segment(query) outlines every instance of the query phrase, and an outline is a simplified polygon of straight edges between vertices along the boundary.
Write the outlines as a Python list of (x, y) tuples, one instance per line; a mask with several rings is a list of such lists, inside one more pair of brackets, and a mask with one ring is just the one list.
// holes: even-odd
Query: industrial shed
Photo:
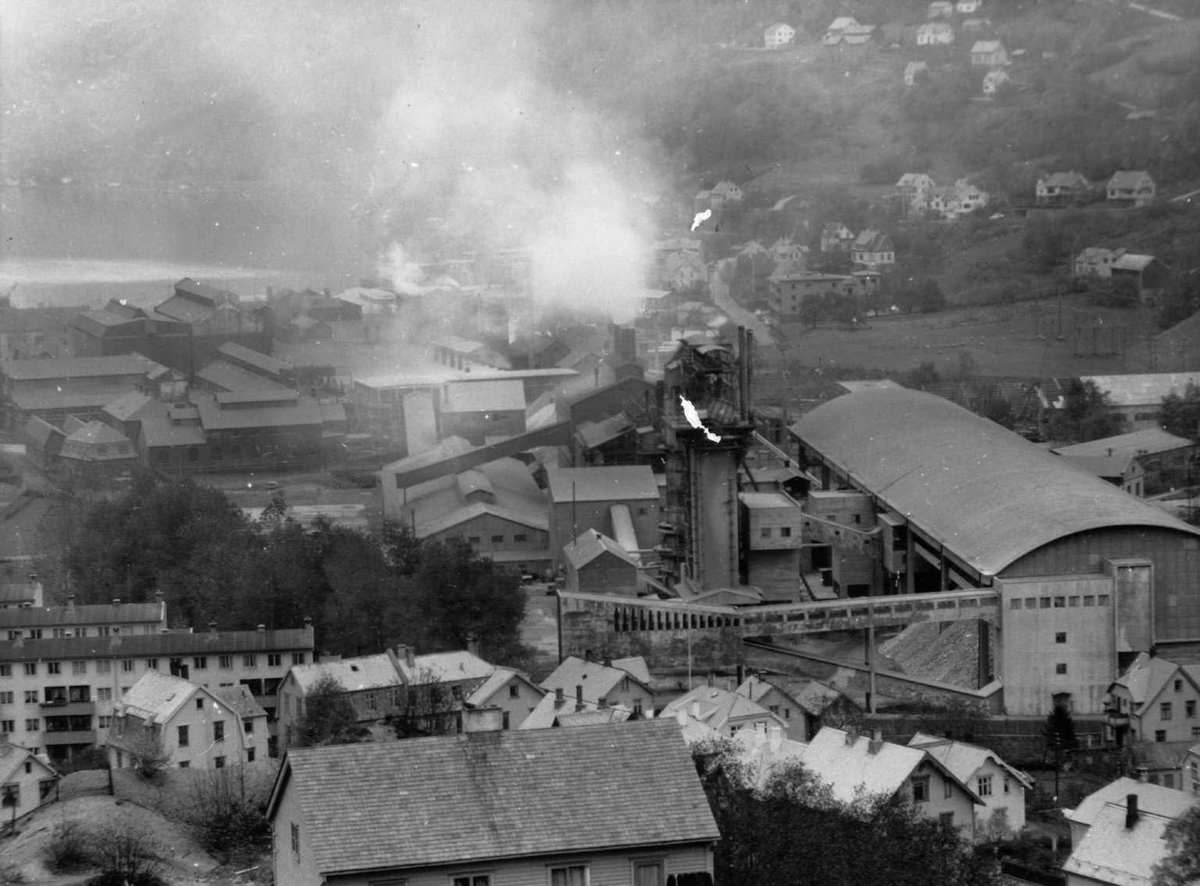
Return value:
[(811, 470), (819, 474), (825, 489), (867, 494), (874, 504), (880, 528), (871, 547), (855, 536), (861, 555), (881, 561), (874, 593), (920, 593), (972, 588), (996, 588), (1001, 598), (994, 646), (985, 653), (1004, 685), (1005, 706), (1011, 714), (1048, 711), (1051, 698), (1084, 713), (1102, 711), (1105, 679), (1114, 679), (1122, 660), (1153, 645), (1169, 645), (1177, 655), (1200, 654), (1200, 531), (1085, 472), (1003, 428), (937, 396), (903, 389), (863, 391), (837, 398), (810, 412), (790, 427)]

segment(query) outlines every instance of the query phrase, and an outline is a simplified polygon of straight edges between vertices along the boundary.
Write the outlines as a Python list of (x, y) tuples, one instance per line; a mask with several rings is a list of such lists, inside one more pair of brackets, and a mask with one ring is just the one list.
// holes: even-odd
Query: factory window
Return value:
[(1055, 666), (1055, 673), (1059, 675), (1065, 675), (1067, 672), (1067, 663), (1057, 663)]
[(1067, 636), (1066, 632), (1057, 632), (1055, 635), (1055, 643), (1067, 643)]
[(786, 538), (791, 537), (791, 527), (784, 526), (780, 528), (780, 536)]
[(522, 533), (518, 533), (513, 535), (513, 541), (516, 543), (523, 543), (527, 541), (527, 535)]
[(1053, 597), (1054, 603), (1054, 608), (1065, 608), (1066, 602), (1065, 597), (1059, 596)]
[(1051, 602), (1050, 597), (1040, 597), (1039, 600), (1039, 608), (1050, 608)]
[(771, 527), (762, 527), (760, 530), (761, 538), (771, 538)]
[(491, 535), (491, 542), (494, 544), (502, 544), (504, 541), (504, 535)]
[(1164, 702), (1160, 704), (1160, 719), (1165, 721), (1173, 718), (1172, 704), (1169, 702)]
[(1020, 598), (1014, 598), (1010, 600), (1010, 609), (1017, 610), (1021, 609), (1022, 601)]
[(1083, 599), (1083, 603), (1084, 607), (1090, 607), (1094, 605), (1094, 597), (1090, 595), (1085, 595)]
[(1080, 600), (1079, 596), (1070, 596), (1068, 599), (1068, 606), (1071, 607), (1076, 608), (1079, 606)]
[(1025, 609), (1036, 609), (1036, 598), (1030, 597), (1025, 599)]

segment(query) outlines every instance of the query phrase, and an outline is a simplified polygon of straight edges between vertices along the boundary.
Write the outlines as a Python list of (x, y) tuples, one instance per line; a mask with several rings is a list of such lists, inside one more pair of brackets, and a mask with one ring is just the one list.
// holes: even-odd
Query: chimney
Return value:
[(871, 754), (877, 754), (881, 748), (883, 743), (881, 731), (877, 729), (873, 730), (871, 738), (868, 745), (868, 752)]
[(564, 690), (561, 686), (555, 689), (555, 706), (559, 707), (563, 706), (564, 702)]
[(467, 641), (466, 650), (471, 655), (478, 657), (479, 651), (479, 646), (478, 641), (474, 638), (472, 638)]
[(847, 746), (852, 746), (857, 742), (858, 734), (857, 727), (853, 726), (848, 726), (846, 732), (846, 737), (845, 742)]
[(1148, 773), (1148, 768), (1143, 765), (1136, 767), (1135, 771), (1138, 783), (1147, 783)]
[(467, 734), (499, 732), (503, 730), (503, 722), (504, 712), (500, 707), (492, 706), (480, 708), (466, 707), (462, 710), (463, 724), (463, 732)]
[(75, 610), (75, 597), (74, 593), (69, 593), (67, 596), (67, 600), (66, 611), (69, 613), (73, 613)]
[(603, 661), (603, 666), (607, 668), (612, 668), (612, 661), (611, 657), (606, 656)]
[(211, 634), (215, 635), (217, 632), (217, 623), (215, 619), (210, 621), (208, 624)]
[(121, 603), (121, 598), (113, 598), (111, 603), (115, 606), (119, 606)]
[(698, 700), (693, 700), (691, 708), (691, 715), (694, 719), (699, 720), (700, 718), (700, 709)]
[(575, 710), (578, 712), (584, 710), (583, 693), (583, 688), (581, 684), (576, 684), (576, 699)]
[(1129, 793), (1127, 797), (1125, 824), (1126, 829), (1132, 829), (1136, 824), (1139, 819), (1138, 801), (1138, 797), (1136, 793)]
[(745, 665), (739, 663), (736, 667), (736, 685), (740, 686), (745, 682), (746, 676), (746, 670)]
[(406, 645), (399, 645), (396, 650), (397, 658), (402, 659), (405, 665), (410, 668), (415, 667), (415, 655), (413, 647)]
[(1113, 447), (1107, 447), (1107, 456), (1111, 457), (1113, 454)]
[(164, 595), (161, 589), (157, 589), (154, 594), (156, 603), (161, 604), (164, 599)]

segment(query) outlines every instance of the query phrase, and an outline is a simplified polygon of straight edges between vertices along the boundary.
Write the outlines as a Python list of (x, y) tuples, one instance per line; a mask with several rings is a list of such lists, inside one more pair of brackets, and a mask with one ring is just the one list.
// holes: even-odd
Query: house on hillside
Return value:
[(501, 713), (501, 730), (518, 729), (524, 721), (537, 707), (547, 692), (531, 681), (527, 675), (512, 668), (496, 667), (492, 674), (463, 700), (463, 709), (498, 709)]
[(1163, 263), (1153, 256), (1136, 254), (1125, 252), (1110, 265), (1110, 274), (1113, 281), (1124, 280), (1131, 281), (1138, 294), (1139, 300), (1144, 303), (1157, 297), (1165, 288), (1170, 278), (1170, 272)]
[(821, 233), (820, 248), (822, 253), (843, 252), (848, 252), (853, 244), (856, 235), (844, 224), (840, 222), (829, 222), (824, 225)]
[(1199, 737), (1192, 732), (1200, 725), (1200, 665), (1181, 664), (1141, 652), (1127, 669), (1109, 686), (1105, 704), (1106, 730), (1110, 739), (1119, 746), (1138, 741), (1161, 743), (1189, 741)]
[(989, 193), (979, 188), (964, 178), (960, 178), (953, 185), (934, 188), (930, 194), (928, 208), (945, 219), (954, 220), (982, 208), (986, 208), (990, 199)]
[(1178, 373), (1159, 373), (1080, 376), (1082, 382), (1093, 382), (1099, 390), (1107, 394), (1110, 410), (1124, 416), (1130, 428), (1135, 431), (1158, 427), (1160, 410), (1163, 398), (1173, 391), (1182, 397), (1189, 383), (1200, 385), (1200, 372), (1182, 372)]
[(1103, 247), (1090, 246), (1083, 249), (1074, 259), (1073, 269), (1075, 277), (1092, 277), (1102, 279), (1108, 279), (1111, 275), (1111, 266), (1127, 251), (1123, 248), (1111, 249)]
[(943, 18), (952, 18), (954, 13), (954, 4), (948, 0), (935, 0), (929, 4), (927, 15), (928, 19)]
[(902, 175), (896, 184), (897, 191), (911, 210), (920, 211), (928, 206), (932, 193), (937, 186), (933, 179), (926, 173), (916, 173), (910, 172)]
[(875, 37), (877, 30), (877, 25), (858, 24), (847, 27), (842, 33), (842, 42), (851, 45), (862, 45), (868, 43)]
[(887, 235), (873, 229), (867, 229), (859, 233), (851, 250), (851, 256), (854, 264), (870, 267), (876, 267), (880, 265), (890, 265), (895, 263), (895, 253), (893, 243)]
[(1025, 828), (1025, 791), (1034, 788), (1034, 779), (1009, 765), (999, 755), (987, 748), (918, 732), (909, 742), (909, 746), (924, 750), (940, 762), (964, 784), (971, 786), (985, 805), (975, 808), (975, 832), (977, 840), (984, 841), (1008, 839)]
[(830, 787), (834, 800), (851, 804), (865, 797), (890, 797), (899, 795), (911, 802), (919, 815), (945, 821), (956, 827), (964, 839), (974, 842), (977, 838), (975, 811), (985, 804), (973, 787), (963, 782), (950, 768), (926, 750), (885, 742), (877, 730), (869, 737), (860, 735), (853, 728), (847, 731), (826, 727), (813, 738), (804, 752), (803, 761), (805, 768)]
[(924, 61), (912, 61), (906, 64), (903, 77), (905, 85), (909, 87), (916, 85), (918, 78), (923, 78), (928, 76), (928, 63)]
[(767, 49), (776, 49), (793, 43), (795, 39), (795, 29), (791, 26), (785, 23), (775, 23), (768, 27), (764, 33), (764, 44)]
[(637, 886), (662, 886), (669, 883), (712, 886), (713, 845), (721, 837), (678, 724), (672, 721), (634, 722), (596, 729), (499, 730), (488, 711), (476, 711), (468, 718), (465, 735), (301, 749), (290, 752), (281, 765), (266, 811), (273, 832), (275, 882), (296, 886), (406, 883), (412, 886), (488, 886), (521, 883), (573, 886), (631, 883)]
[(1061, 456), (1072, 458), (1114, 458), (1121, 457), (1134, 459), (1143, 470), (1144, 490), (1145, 495), (1156, 495), (1171, 488), (1186, 485), (1186, 476), (1195, 446), (1191, 440), (1171, 434), (1162, 428), (1156, 426), (1128, 433), (1058, 448), (1052, 451)]
[(729, 204), (739, 204), (746, 198), (743, 190), (733, 181), (727, 179), (719, 182), (710, 190), (709, 203), (715, 211)]
[(838, 44), (849, 29), (859, 27), (859, 23), (855, 17), (851, 16), (837, 16), (830, 24), (827, 28), (821, 42), (825, 45), (834, 45)]
[(930, 46), (949, 45), (953, 43), (955, 38), (954, 29), (950, 22), (938, 20), (926, 22), (917, 27), (916, 40), (918, 46)]
[(973, 67), (999, 67), (1009, 64), (1008, 54), (1002, 43), (997, 40), (978, 40), (972, 46), (970, 52), (970, 62)]
[[(113, 768), (140, 768), (148, 758), (161, 756), (169, 767), (215, 769), (251, 762), (266, 755), (266, 712), (254, 702), (253, 697), (243, 698), (236, 709), (214, 691), (181, 678), (148, 669), (114, 706), (112, 723), (107, 742), (109, 765)], [(247, 720), (258, 727), (247, 730), (244, 725)]]
[(1135, 205), (1142, 205), (1153, 200), (1156, 195), (1156, 185), (1149, 173), (1144, 170), (1136, 171), (1117, 171), (1108, 182), (1106, 186), (1106, 199), (1112, 201), (1133, 201)]
[(980, 11), (983, 5), (982, 0), (958, 0), (955, 4), (955, 11), (960, 15), (972, 15)]
[(25, 748), (11, 743), (7, 731), (0, 734), (0, 831), (12, 821), (31, 812), (51, 797), (59, 774), (45, 758), (37, 755)]
[(1035, 194), (1036, 202), (1040, 204), (1062, 204), (1074, 202), (1086, 198), (1091, 190), (1091, 182), (1081, 174), (1072, 170), (1067, 172), (1055, 172), (1039, 177), (1036, 183)]

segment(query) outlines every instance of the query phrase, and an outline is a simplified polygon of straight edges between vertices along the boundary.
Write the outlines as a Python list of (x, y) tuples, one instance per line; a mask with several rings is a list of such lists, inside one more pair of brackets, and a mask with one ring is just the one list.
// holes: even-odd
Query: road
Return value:
[(719, 275), (714, 274), (710, 284), (710, 292), (714, 304), (727, 314), (734, 323), (753, 331), (757, 343), (762, 346), (774, 346), (775, 339), (769, 326), (758, 319), (753, 313), (737, 303), (729, 294), (727, 284), (720, 280)]

